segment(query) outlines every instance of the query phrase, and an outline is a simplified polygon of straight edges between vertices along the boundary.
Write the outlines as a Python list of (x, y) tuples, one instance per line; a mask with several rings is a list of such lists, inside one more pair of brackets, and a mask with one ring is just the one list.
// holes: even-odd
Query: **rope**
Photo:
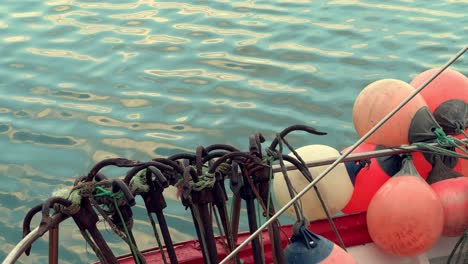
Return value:
[[(466, 229), (464, 233), (457, 242), (449, 257), (447, 261), (447, 264), (454, 264), (459, 263), (463, 254), (464, 256), (464, 260), (462, 263), (462, 264), (466, 264), (468, 259), (468, 252), (466, 251), (464, 251), (465, 245), (468, 241), (468, 229)], [(459, 249), (458, 257), (457, 258), (456, 262), (452, 263), (452, 259), (455, 255), (458, 249)]]
[(200, 191), (206, 188), (212, 188), (214, 185), (216, 181), (215, 174), (206, 172), (200, 177), (198, 182), (193, 182), (193, 180), (190, 180), (190, 183), (192, 187), (192, 190), (196, 191)]
[(225, 162), (223, 163), (222, 163), (217, 167), (216, 171), (219, 172), (224, 175), (228, 175), (232, 170), (232, 166), (229, 163)]
[[(347, 249), (341, 236), (339, 233), (326, 205), (320, 192), (317, 186), (313, 186), (315, 192), (323, 210), (326, 215), (328, 221), (334, 233), (337, 238), (340, 245), (346, 252), (348, 250)], [(282, 147), (281, 142), (284, 142), (285, 144), (289, 149), (295, 155), (297, 159), (305, 169), (304, 170), (300, 170), (305, 178), (313, 180), (313, 178), (305, 162), (302, 158), (294, 149), (289, 143), (286, 139), (279, 136), (277, 136), (280, 148), (280, 153), (282, 153)], [(301, 211), (302, 209), (302, 202), (301, 205)], [(302, 217), (304, 217), (303, 214)], [(305, 218), (301, 219), (302, 220)]]
[(121, 199), (125, 196), (124, 195), (121, 191), (115, 193), (111, 191), (105, 189), (99, 186), (96, 186), (96, 190), (100, 192), (94, 195), (96, 197), (109, 197), (113, 200), (114, 209), (117, 213), (121, 222), (127, 240), (125, 240), (129, 246), (134, 257), (135, 261), (137, 264), (141, 264), (141, 262), (140, 258), (141, 254), (134, 243), (133, 244), (134, 239), (132, 235), (131, 231), (129, 231), (126, 224), (121, 212), (119, 208), (119, 205), (117, 199)]
[(100, 261), (101, 263), (106, 264), (107, 264), (107, 262), (98, 246), (95, 244), (88, 234), (86, 230), (80, 230), (81, 233), (83, 237), (87, 243), (87, 245), (90, 245), (92, 249), (93, 250)]
[[(279, 135), (277, 134), (278, 141), (279, 145), (279, 152), (275, 153), (277, 154), (281, 169), (291, 198), (295, 196), (297, 192), (291, 182), (286, 171), (284, 161), (282, 156), (283, 148), (282, 141)], [(294, 205), (295, 214), (296, 214), (297, 221), (300, 221), (305, 218), (303, 214), (302, 200), (298, 200)]]
[(208, 255), (208, 253), (205, 236), (205, 230), (202, 222), (201, 219), (200, 213), (197, 205), (191, 205), (192, 209), (194, 217), (195, 217), (196, 223), (198, 225), (202, 242), (201, 244), (203, 249), (203, 251), (204, 253), (205, 251), (207, 264), (211, 264), (211, 261)]
[(112, 231), (116, 234), (123, 240), (128, 244), (128, 240), (125, 236), (125, 235), (112, 221), (109, 217), (108, 215), (98, 204), (91, 196), (89, 199), (91, 203), (93, 206), (109, 225), (110, 226)]
[[(270, 210), (269, 212), (270, 207), (271, 193), (271, 185), (273, 177), (273, 170), (271, 164), (271, 163), (269, 160), (265, 159), (266, 163), (269, 167), (269, 178), (268, 185), (269, 183), (268, 190), (267, 202), (266, 209), (266, 216), (267, 220), (269, 219), (270, 215)], [(269, 156), (268, 156), (266, 157), (273, 158)]]
[(146, 193), (148, 192), (150, 188), (146, 180), (146, 170), (143, 170), (138, 173), (130, 180), (129, 185), (128, 184), (129, 189), (133, 195), (137, 195), (142, 193)]
[(468, 154), (468, 152), (467, 150), (462, 148), (459, 144), (464, 145), (462, 146), (467, 146), (467, 144), (458, 139), (455, 138), (451, 136), (447, 136), (443, 130), (442, 128), (436, 128), (434, 131), (435, 136), (436, 134), (436, 141), (439, 145), (444, 146), (455, 147)]
[(461, 133), (462, 134), (466, 137), (464, 138), (468, 138), (468, 134), (463, 130), (460, 131)]
[[(468, 145), (468, 143), (466, 143), (463, 141), (457, 138), (454, 138), (454, 141), (459, 144), (457, 147), (459, 149), (465, 153), (468, 154), (468, 150), (466, 148)], [(462, 146), (464, 147), (461, 147)]]
[[(262, 264), (263, 263), (265, 263), (265, 254), (264, 239), (263, 234), (259, 236), (260, 244), (262, 249), (260, 253), (261, 253)], [(260, 226), (262, 222), (261, 219), (260, 206), (261, 208), (259, 201), (262, 201), (258, 199), (257, 200), (256, 206), (257, 212), (257, 221)], [(266, 215), (270, 214), (268, 213), (268, 211)]]
[(216, 210), (215, 209), (213, 203), (210, 203), (210, 213), (211, 215), (214, 214), (216, 223), (220, 234), (220, 240), (224, 250), (227, 255), (230, 251), (226, 243), (227, 243), (224, 239), (224, 238), (228, 239), (227, 235), (225, 236), (221, 226), (220, 223), (219, 217)]
[[(265, 156), (264, 158), (264, 162), (270, 167), (269, 170), (269, 183), (268, 194), (267, 207), (266, 211), (268, 212), (266, 215), (266, 219), (267, 221), (270, 217), (269, 208), (270, 208), (271, 194), (271, 186), (274, 175), (272, 166), (271, 165), (274, 161), (275, 160), (274, 157), (270, 156)], [(290, 243), (290, 239), (289, 237), (281, 227), (279, 221), (275, 221), (275, 223), (279, 228), (279, 229), (282, 234), (286, 239), (288, 242), (289, 243)]]
[[(427, 143), (421, 142), (418, 142), (411, 144), (418, 147), (425, 148), (431, 151), (431, 153), (433, 153), (448, 156), (459, 158), (468, 159), (468, 155), (467, 155), (460, 153), (455, 152), (442, 147), (432, 146)], [(466, 150), (462, 150), (465, 152), (466, 152)]]
[(53, 192), (52, 196), (56, 196), (61, 197), (68, 200), (72, 202), (71, 206), (65, 207), (61, 205), (57, 205), (53, 208), (58, 212), (61, 212), (71, 216), (79, 212), (81, 205), (81, 196), (80, 191), (72, 188), (71, 189), (67, 188), (63, 188), (65, 189), (60, 189)]
[(151, 224), (153, 229), (154, 235), (157, 241), (161, 254), (164, 264), (167, 264), (167, 262), (163, 247), (162, 243), (160, 239), (159, 234), (156, 227), (155, 222), (150, 212), (147, 212)]
[(117, 193), (115, 194), (111, 192), (106, 190), (108, 192), (110, 192), (111, 196), (113, 199), (115, 208), (118, 214), (126, 235), (129, 239), (129, 245), (131, 249), (131, 250), (135, 257), (135, 261), (137, 264), (141, 264), (138, 252), (138, 250), (135, 245), (134, 245), (129, 231), (123, 217), (121, 212), (118, 206), (117, 199), (119, 193), (122, 194), (119, 196), (123, 196), (124, 195), (120, 192)]

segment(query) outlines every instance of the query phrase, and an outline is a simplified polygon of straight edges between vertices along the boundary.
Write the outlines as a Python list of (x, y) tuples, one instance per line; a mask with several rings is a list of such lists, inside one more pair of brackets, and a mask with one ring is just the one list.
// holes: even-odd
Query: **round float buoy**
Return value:
[[(460, 130), (465, 130), (468, 110), (467, 104), (468, 102), (468, 79), (463, 74), (451, 69), (446, 69), (423, 89), (420, 93), (425, 100), (431, 113), (443, 129), (445, 133), (452, 135), (460, 134)], [(435, 179), (445, 179), (458, 176), (458, 173), (465, 174), (468, 170), (468, 165), (463, 159), (445, 156), (440, 157), (442, 164), (439, 160), (436, 165), (436, 155), (433, 154), (415, 155), (414, 164), (422, 176), (431, 173), (430, 177), (427, 178), (430, 183)], [(440, 69), (430, 69), (416, 76), (410, 84), (416, 89), (435, 74)]]
[[(360, 93), (355, 102), (353, 109), (353, 122), (358, 135), (362, 137), (365, 134), (375, 125), (379, 122), (398, 105), (414, 92), (414, 88), (407, 83), (400, 80), (392, 79), (383, 79), (372, 83), (365, 87)], [(427, 106), (424, 100), (420, 95), (416, 95), (414, 98), (393, 116), (373, 134), (365, 142), (387, 146), (398, 146), (410, 143), (410, 128), (417, 113), (421, 109)]]
[(399, 256), (414, 256), (422, 253), (431, 248), (441, 235), (444, 220), (442, 203), (437, 195), (427, 183), (423, 179), (418, 176), (410, 175), (403, 175), (399, 176), (394, 176), (389, 180), (379, 189), (370, 202), (367, 213), (367, 221), (369, 233), (375, 244), (387, 252)]
[[(346, 166), (352, 182), (354, 186), (354, 190), (351, 199), (341, 211), (348, 214), (362, 212), (367, 210), (370, 200), (377, 191), (387, 180), (401, 169), (402, 158), (398, 155), (393, 155), (384, 157), (372, 158), (367, 162), (346, 162)], [(355, 149), (352, 153), (353, 154), (378, 150), (384, 147), (369, 143), (363, 143)], [(341, 152), (345, 152), (348, 148), (346, 148)]]
[[(466, 126), (465, 121), (466, 114), (468, 113), (468, 78), (456, 71), (451, 69), (446, 69), (425, 87), (420, 93), (425, 100), (431, 112), (437, 121), (447, 134), (455, 135), (460, 133), (459, 129), (465, 129)], [(440, 69), (430, 69), (419, 74), (409, 83), (416, 89), (434, 75)]]
[(468, 180), (467, 176), (440, 181), (431, 185), (432, 188), (439, 197), (442, 203), (444, 212), (444, 225), (442, 235), (447, 236), (459, 236), (463, 234), (464, 230), (468, 228)]
[(291, 239), (292, 243), (287, 246), (285, 250), (285, 255), (286, 263), (291, 264), (314, 264), (318, 263), (323, 264), (353, 264), (357, 263), (354, 258), (340, 247), (329, 240), (323, 237), (306, 230), (307, 234), (303, 235), (294, 235)]
[[(331, 215), (334, 215), (342, 210), (349, 200), (353, 192), (353, 186), (346, 170), (345, 165), (341, 163), (331, 171), (322, 179), (316, 185)], [(297, 149), (296, 152), (302, 157), (305, 162), (311, 162), (322, 159), (331, 158), (338, 158), (340, 154), (337, 150), (331, 147), (323, 145), (309, 145)], [(326, 218), (326, 215), (313, 188), (312, 188), (301, 198), (304, 216), (311, 221)], [(283, 206), (292, 199), (291, 198), (282, 173), (275, 173), (273, 183), (275, 197), (279, 205)], [(298, 170), (288, 171), (288, 175), (295, 190), (299, 192), (310, 183)], [(321, 174), (329, 165), (308, 168), (313, 178)], [(289, 207), (286, 213), (291, 216), (295, 216), (294, 207)], [(292, 153), (288, 155), (294, 157)]]

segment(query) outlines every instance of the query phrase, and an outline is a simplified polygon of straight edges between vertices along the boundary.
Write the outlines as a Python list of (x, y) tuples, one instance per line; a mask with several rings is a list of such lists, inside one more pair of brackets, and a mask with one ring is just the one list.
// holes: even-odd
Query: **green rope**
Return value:
[(147, 212), (153, 231), (155, 237), (160, 250), (160, 253), (162, 257), (164, 264), (167, 264), (167, 262), (163, 247), (161, 240), (159, 236), (155, 222), (150, 212)]
[(464, 138), (468, 138), (468, 134), (463, 130), (461, 130), (461, 134), (462, 134), (466, 137)]
[[(116, 210), (118, 214), (126, 235), (129, 240), (129, 244), (133, 254), (134, 254), (136, 263), (139, 264), (141, 263), (139, 257), (138, 250), (135, 245), (134, 245), (132, 240), (128, 229), (121, 212), (118, 206), (117, 199), (116, 200), (117, 195), (113, 195), (115, 194), (111, 192), (113, 194), (112, 199), (113, 197), (114, 206), (116, 207), (115, 210)], [(124, 195), (120, 192), (121, 194), (122, 197)]]
[[(220, 234), (221, 239), (220, 240), (224, 250), (227, 255), (230, 251), (228, 248), (227, 241), (229, 239), (227, 234), (225, 235), (221, 226), (217, 211), (214, 207), (213, 203), (211, 203), (210, 206), (210, 214), (216, 216), (214, 217), (217, 225), (218, 230)], [(226, 241), (223, 239), (226, 238)]]
[[(459, 144), (457, 147), (459, 149), (463, 152), (468, 154), (468, 150), (466, 148), (468, 145), (468, 143), (466, 143), (463, 141), (457, 138), (454, 138), (455, 142)], [(462, 147), (463, 146), (465, 147)]]
[(421, 142), (415, 142), (417, 143), (413, 143), (412, 145), (423, 148), (427, 149), (434, 153), (443, 155), (448, 156), (459, 158), (468, 159), (468, 155), (460, 153), (455, 152), (442, 147), (432, 146), (427, 143)]
[[(447, 136), (443, 130), (442, 128), (437, 128), (433, 131), (436, 136), (436, 141), (439, 145), (447, 147), (455, 147), (460, 150), (467, 154), (468, 154), (468, 151), (459, 145), (468, 146), (467, 144), (460, 140), (451, 136)], [(468, 157), (465, 157), (466, 160)]]
[[(261, 248), (264, 250), (261, 250), (261, 255), (262, 263), (265, 263), (265, 251), (263, 234), (262, 233), (259, 237)], [(262, 225), (261, 216), (261, 207), (258, 201), (258, 199), (256, 203), (257, 215), (257, 221), (259, 225)]]
[(206, 188), (212, 188), (214, 185), (216, 181), (215, 174), (213, 173), (205, 173), (200, 177), (198, 182), (193, 182), (193, 180), (191, 180), (192, 190), (196, 191), (200, 191)]
[(446, 135), (442, 128), (438, 127), (440, 128), (433, 129), (435, 130), (433, 131), (436, 137), (436, 141), (439, 145), (444, 146), (455, 146), (456, 144), (452, 137)]
[[(271, 191), (271, 185), (273, 177), (273, 170), (271, 164), (273, 163), (269, 161), (267, 161), (267, 165), (269, 166), (269, 178), (268, 185), (269, 183), (268, 190), (267, 204), (266, 211), (266, 218), (267, 220), (270, 218), (270, 214), (269, 207), (270, 209)], [(272, 158), (274, 157), (269, 157)]]
[(99, 186), (96, 186), (96, 191), (97, 189), (100, 193), (95, 194), (95, 197), (103, 197), (107, 196), (111, 198), (121, 199), (124, 196), (122, 192), (119, 192), (115, 193)]
[(205, 231), (201, 218), (198, 206), (196, 205), (192, 205), (192, 211), (199, 229), (200, 237), (202, 241), (202, 244), (201, 242), (203, 252), (205, 252), (207, 264), (211, 264), (210, 257), (209, 259), (208, 254), (207, 243), (205, 237)]
[(271, 166), (272, 163), (276, 160), (273, 156), (269, 155), (267, 155), (263, 157), (262, 161), (269, 166)]
[(52, 196), (58, 196), (68, 200), (72, 202), (71, 206), (65, 207), (60, 205), (58, 207), (60, 211), (66, 214), (71, 215), (77, 214), (81, 207), (81, 199), (82, 199), (80, 190), (71, 188), (72, 189), (66, 188), (62, 189), (60, 189), (53, 192)]
[(123, 217), (118, 204), (117, 199), (121, 199), (125, 195), (120, 191), (116, 193), (113, 192), (105, 189), (99, 186), (96, 186), (96, 190), (100, 191), (94, 196), (99, 197), (107, 197), (105, 196), (112, 198), (115, 209), (117, 212), (119, 216), (121, 222), (131, 250), (133, 255), (135, 256), (135, 260), (137, 264), (141, 264), (139, 257), (138, 250), (134, 244), (133, 243), (132, 238)]

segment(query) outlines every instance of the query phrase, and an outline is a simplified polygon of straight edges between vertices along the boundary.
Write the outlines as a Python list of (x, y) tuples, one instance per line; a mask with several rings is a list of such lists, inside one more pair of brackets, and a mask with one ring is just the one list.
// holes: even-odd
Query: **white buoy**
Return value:
[[(346, 169), (345, 165), (342, 163), (337, 166), (320, 181), (317, 186), (331, 216), (341, 211), (346, 205), (352, 196), (353, 190), (353, 186)], [(303, 158), (305, 162), (312, 162), (316, 160), (331, 158), (336, 158), (341, 155), (337, 150), (329, 146), (323, 145), (309, 145), (297, 149), (296, 152)], [(301, 198), (304, 215), (310, 221), (327, 218), (322, 207), (314, 189), (311, 189)], [(281, 207), (291, 200), (291, 198), (284, 178), (281, 172), (275, 173), (273, 183), (275, 196), (278, 203)], [(288, 171), (288, 175), (296, 191), (300, 192), (303, 188), (309, 184), (306, 178), (297, 170)], [(321, 174), (329, 165), (308, 168), (313, 178)], [(295, 216), (294, 207), (289, 207), (286, 213), (291, 216)], [(294, 157), (294, 154), (290, 153), (289, 155)]]

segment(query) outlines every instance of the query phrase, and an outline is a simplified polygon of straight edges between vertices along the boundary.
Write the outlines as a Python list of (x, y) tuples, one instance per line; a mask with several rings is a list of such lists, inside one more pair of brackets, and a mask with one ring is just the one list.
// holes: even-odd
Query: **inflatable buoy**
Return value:
[(423, 179), (418, 176), (410, 175), (403, 175), (399, 176), (394, 176), (389, 180), (379, 189), (370, 202), (367, 213), (367, 221), (369, 233), (375, 244), (387, 252), (399, 256), (416, 256), (426, 251), (432, 247), (441, 235), (444, 220), (442, 203), (437, 195), (427, 183)]
[(414, 165), (417, 170), (419, 174), (423, 179), (427, 179), (428, 176), (432, 169), (432, 166), (430, 162), (428, 161), (427, 160), (422, 152), (414, 152), (412, 153), (411, 153), (413, 160)]
[(430, 185), (439, 197), (442, 203), (444, 211), (444, 226), (442, 235), (447, 236), (459, 236), (463, 234), (464, 230), (468, 228), (468, 177), (460, 177), (441, 181)]
[[(425, 100), (430, 111), (436, 120), (447, 134), (454, 135), (460, 134), (465, 129), (468, 116), (468, 79), (462, 74), (454, 70), (446, 69), (422, 90), (420, 93)], [(441, 180), (459, 176), (459, 173), (464, 174), (468, 169), (463, 160), (459, 158), (444, 156), (438, 156), (433, 154), (415, 155), (414, 163), (421, 175), (431, 174), (428, 178), (428, 182), (434, 182), (437, 180)], [(416, 76), (410, 84), (416, 89), (434, 75), (440, 69), (430, 69)], [(454, 151), (453, 146), (450, 150)]]
[[(415, 167), (420, 175), (423, 179), (427, 179), (431, 173), (447, 173), (447, 169), (449, 174), (459, 176), (458, 173), (463, 173), (463, 164), (462, 159), (445, 156), (438, 157), (442, 159), (443, 164), (445, 167), (444, 170), (439, 170), (433, 171), (433, 168), (436, 163), (435, 159), (437, 158), (437, 154), (425, 154), (421, 152), (413, 152), (412, 154), (413, 158), (413, 162)], [(441, 175), (438, 177), (445, 177), (450, 175)], [(429, 158), (432, 161), (428, 161)], [(439, 164), (440, 167), (442, 164)], [(465, 168), (468, 169), (468, 167)]]
[[(398, 155), (375, 158), (370, 158), (369, 163), (355, 162), (347, 162), (346, 166), (352, 182), (354, 186), (354, 190), (351, 199), (341, 211), (348, 214), (362, 212), (367, 210), (370, 200), (377, 191), (387, 180), (401, 169), (402, 158)], [(378, 150), (383, 148), (383, 147), (368, 143), (363, 143), (355, 149), (352, 153), (353, 154)], [(345, 152), (347, 148), (342, 151)]]
[[(460, 133), (459, 129), (465, 129), (466, 127), (465, 121), (468, 113), (468, 78), (456, 71), (451, 69), (446, 69), (423, 89), (420, 93), (425, 100), (428, 106), (430, 111), (434, 116), (437, 121), (447, 134), (455, 135)], [(434, 75), (440, 69), (430, 69), (416, 76), (410, 83), (416, 89)]]
[[(459, 168), (455, 170), (458, 172), (462, 174), (463, 176), (468, 177), (468, 159), (458, 158), (458, 164), (457, 164)], [(465, 154), (466, 156), (466, 153), (461, 150), (457, 149), (456, 148), (456, 152), (461, 154)], [(457, 135), (456, 138), (462, 139), (467, 138), (463, 135)], [(468, 133), (468, 129), (467, 130), (466, 128), (465, 133)]]
[(291, 264), (314, 264), (318, 263), (323, 264), (355, 264), (357, 263), (354, 258), (340, 247), (327, 239), (311, 232), (305, 228), (303, 234), (295, 235), (291, 238), (292, 243), (287, 246), (285, 250), (285, 255), (286, 263)]
[[(353, 192), (353, 186), (347, 173), (345, 165), (341, 163), (336, 167), (322, 179), (316, 185), (331, 215), (338, 213), (348, 202)], [(302, 157), (305, 162), (311, 162), (315, 160), (330, 158), (338, 158), (340, 154), (337, 150), (331, 147), (323, 145), (309, 145), (297, 149), (296, 152)], [(326, 218), (326, 215), (313, 188), (312, 188), (301, 198), (304, 216), (311, 221)], [(291, 198), (285, 181), (282, 173), (275, 173), (273, 182), (274, 192), (277, 201), (280, 206), (283, 206), (292, 199)], [(295, 190), (299, 192), (310, 183), (298, 170), (294, 170), (287, 173)], [(308, 168), (313, 178), (321, 174), (329, 165)], [(291, 207), (286, 211), (289, 216), (295, 216), (294, 208)]]
[[(370, 84), (361, 91), (355, 102), (353, 109), (353, 122), (358, 135), (362, 137), (366, 133), (379, 122), (398, 105), (414, 92), (414, 88), (407, 83), (396, 79), (383, 79)], [(427, 106), (424, 100), (420, 95), (417, 95), (411, 100), (372, 135), (365, 142), (387, 146), (398, 146), (410, 143), (411, 141), (410, 129), (414, 122), (416, 116), (421, 109)], [(423, 115), (422, 120), (428, 117)]]

